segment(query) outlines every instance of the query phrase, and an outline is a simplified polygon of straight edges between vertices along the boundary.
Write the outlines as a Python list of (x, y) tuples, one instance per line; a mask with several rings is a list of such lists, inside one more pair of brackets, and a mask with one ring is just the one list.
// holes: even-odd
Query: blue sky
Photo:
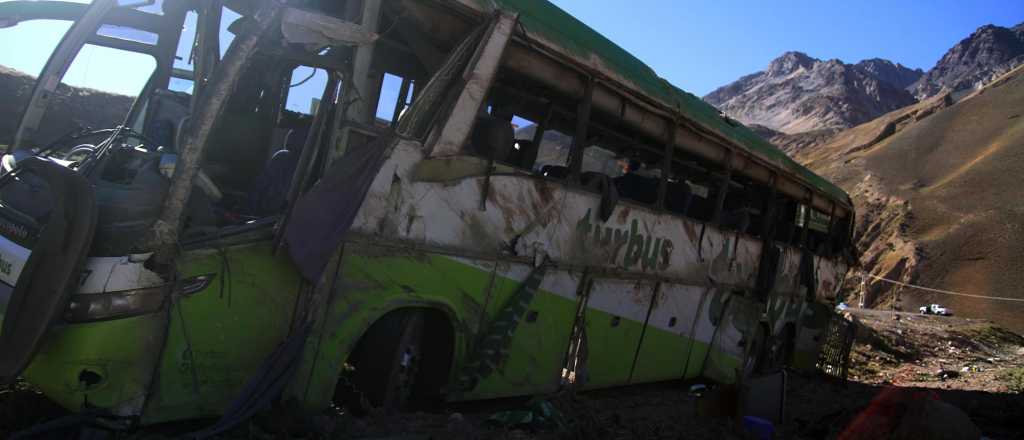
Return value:
[[(692, 93), (703, 95), (744, 75), (764, 69), (771, 60), (787, 50), (799, 50), (821, 59), (839, 58), (848, 63), (874, 57), (886, 58), (913, 68), (929, 69), (953, 45), (984, 24), (1011, 26), (1024, 21), (1024, 0), (900, 1), (827, 2), (802, 0), (754, 1), (724, 0), (702, 1), (655, 0), (553, 0), (557, 4), (647, 63), (671, 82)], [(92, 48), (80, 55), (65, 78), (65, 82), (126, 94), (136, 94), (154, 64), (143, 55), (119, 55), (110, 49)], [(67, 26), (66, 22), (35, 22), (0, 30), (0, 64), (36, 75)], [(319, 74), (316, 83), (326, 78)]]
[(744, 75), (764, 69), (771, 60), (787, 51), (798, 50), (820, 59), (837, 58), (849, 63), (876, 57), (885, 58), (912, 68), (930, 69), (948, 49), (982, 25), (991, 23), (1002, 26), (1012, 26), (1024, 21), (1024, 0), (937, 0), (839, 1), (783, 0), (755, 1), (726, 0), (700, 1), (661, 0), (624, 1), (620, 0), (552, 0), (558, 5), (650, 65), (662, 76), (683, 89), (701, 96)]

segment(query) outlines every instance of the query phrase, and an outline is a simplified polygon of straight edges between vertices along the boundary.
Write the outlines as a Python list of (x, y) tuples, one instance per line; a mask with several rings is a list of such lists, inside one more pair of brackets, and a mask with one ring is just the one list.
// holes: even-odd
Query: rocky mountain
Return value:
[(905, 88), (916, 81), (923, 73), (886, 60), (877, 59), (865, 60), (855, 64), (847, 64), (835, 59), (824, 61), (799, 52), (788, 52), (771, 62), (766, 70), (745, 76), (708, 94), (704, 99), (731, 117), (744, 123), (761, 125), (772, 130), (789, 134), (824, 129), (844, 129), (869, 121), (880, 115), (914, 103), (915, 99)]
[(910, 69), (899, 64), (891, 61), (879, 58), (864, 60), (857, 63), (852, 67), (868, 75), (874, 77), (884, 82), (900, 88), (906, 88), (921, 78), (924, 72), (920, 69)]
[[(1024, 262), (1024, 235), (1019, 176), (1024, 175), (1024, 64), (956, 101), (949, 90), (835, 135), (815, 146), (793, 152), (795, 159), (849, 191), (856, 205), (858, 221), (856, 235), (863, 269), (872, 274), (904, 282), (975, 295), (1024, 298), (1024, 273), (1018, 269)], [(865, 305), (887, 307), (899, 298), (903, 310), (913, 310), (926, 303), (942, 303), (961, 316), (993, 319), (1017, 331), (1024, 331), (1019, 303), (929, 293), (913, 289), (901, 289), (889, 283), (868, 279)], [(860, 293), (856, 277), (849, 286), (851, 293)]]
[[(44, 144), (81, 127), (109, 128), (120, 124), (130, 108), (134, 98), (85, 88), (71, 87), (61, 83), (55, 94), (55, 98), (44, 117), (39, 135), (39, 141)], [(0, 65), (0, 116), (0, 145), (6, 145), (13, 141), (19, 118), (23, 111), (35, 82), (35, 77)]]
[(1011, 70), (1024, 62), (1024, 22), (1011, 28), (988, 25), (983, 26), (951, 48), (938, 62), (933, 68), (908, 88), (919, 100), (940, 93), (943, 89), (955, 92), (976, 89)]

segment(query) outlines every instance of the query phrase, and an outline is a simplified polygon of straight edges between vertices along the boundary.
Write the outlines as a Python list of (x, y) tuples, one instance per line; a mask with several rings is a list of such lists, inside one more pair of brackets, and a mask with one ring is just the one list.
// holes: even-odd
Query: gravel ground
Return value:
[[(900, 393), (909, 399), (932, 398), (949, 403), (966, 413), (989, 439), (1024, 439), (1024, 397), (1019, 394), (1024, 383), (1024, 338), (983, 321), (952, 318), (909, 316), (894, 321), (888, 314), (857, 313), (861, 328), (851, 356), (851, 379), (846, 385), (814, 375), (788, 374), (785, 421), (777, 427), (780, 438), (805, 439), (858, 438), (849, 433), (857, 418), (882, 394)], [(275, 408), (221, 438), (236, 439), (359, 438), (372, 439), (743, 439), (731, 417), (717, 415), (723, 388), (700, 397), (689, 394), (690, 383), (670, 382), (573, 394), (565, 393), (544, 398), (557, 413), (558, 422), (528, 426), (500, 426), (487, 420), (498, 411), (525, 409), (531, 404), (525, 399), (453, 405), (431, 412), (397, 415), (373, 414), (358, 418), (339, 412), (329, 412), (311, 419), (290, 414), (287, 408)], [(0, 393), (0, 438), (60, 415), (64, 412), (23, 383)], [(151, 439), (171, 438), (209, 424), (210, 420), (187, 423), (177, 423), (119, 435), (118, 438)], [(955, 377), (940, 378), (940, 369)], [(65, 438), (67, 431), (51, 438)]]

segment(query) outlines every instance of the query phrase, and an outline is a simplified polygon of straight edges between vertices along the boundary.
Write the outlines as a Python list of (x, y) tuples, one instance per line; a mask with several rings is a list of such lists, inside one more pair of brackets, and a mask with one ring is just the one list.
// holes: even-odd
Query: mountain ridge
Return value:
[(849, 64), (837, 59), (821, 60), (798, 51), (789, 51), (771, 61), (765, 70), (745, 76), (713, 91), (703, 98), (731, 117), (745, 124), (758, 124), (779, 132), (790, 133), (824, 129), (842, 129), (866, 122), (880, 115), (915, 102), (914, 98), (903, 88), (924, 73), (889, 61), (876, 58)]
[(1024, 62), (1024, 22), (1008, 28), (990, 24), (984, 25), (949, 49), (937, 62), (935, 66), (908, 88), (919, 100), (938, 94), (943, 90), (955, 92), (978, 89), (1013, 69)]
[(821, 60), (798, 51), (788, 51), (771, 61), (765, 70), (746, 75), (707, 94), (704, 99), (732, 118), (749, 125), (760, 125), (774, 132), (768, 139), (791, 140), (776, 134), (795, 135), (804, 132), (827, 130), (838, 131), (856, 126), (895, 110), (947, 92), (956, 100), (980, 88), (1024, 63), (1024, 22), (1011, 27), (988, 24), (980, 27), (947, 50), (930, 70), (912, 69), (899, 63), (880, 58), (868, 58), (849, 65), (838, 59)]

